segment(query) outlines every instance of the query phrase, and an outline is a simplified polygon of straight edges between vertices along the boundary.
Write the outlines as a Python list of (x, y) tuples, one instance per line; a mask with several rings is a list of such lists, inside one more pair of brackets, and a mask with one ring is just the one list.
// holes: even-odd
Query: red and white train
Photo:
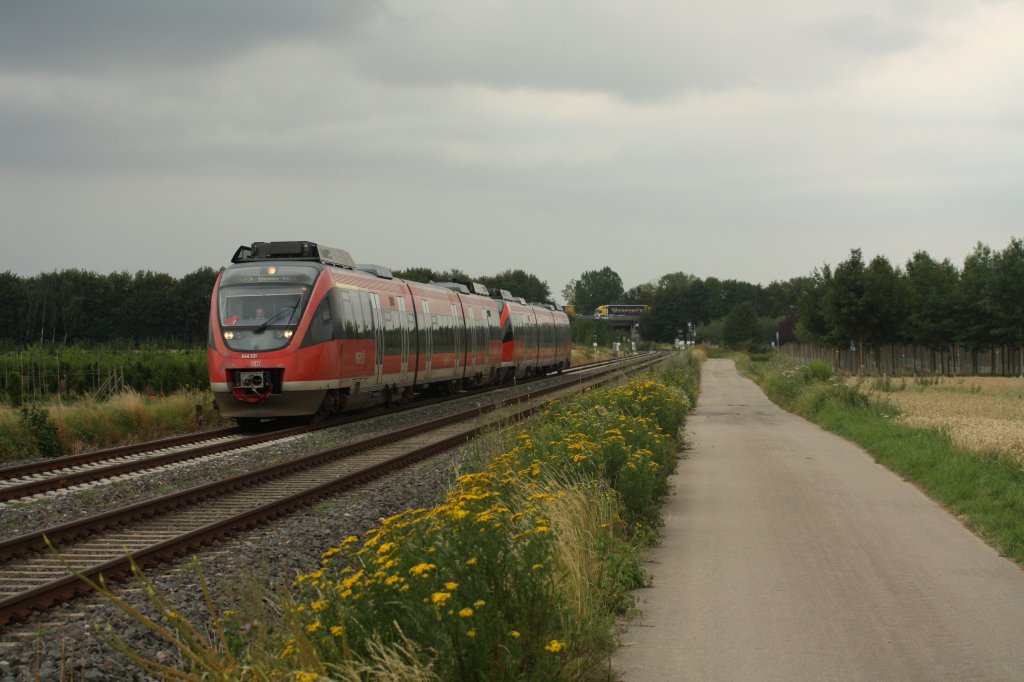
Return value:
[(221, 414), (245, 424), (265, 418), (324, 415), (374, 404), (389, 404), (426, 390), (446, 392), (569, 368), (572, 343), (567, 315), (555, 306), (526, 303), (504, 291), (490, 293), (481, 284), (424, 284), (394, 278), (385, 267), (356, 265), (347, 252), (307, 242), (258, 242), (239, 248), (215, 284), (211, 308), (208, 357), (211, 388)]

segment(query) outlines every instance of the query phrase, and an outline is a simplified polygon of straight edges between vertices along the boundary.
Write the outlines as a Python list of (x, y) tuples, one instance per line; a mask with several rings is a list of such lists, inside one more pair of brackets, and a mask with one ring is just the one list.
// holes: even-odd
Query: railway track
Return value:
[[(457, 399), (462, 395), (441, 398), (421, 400), (385, 412), (382, 408), (371, 409), (322, 422), (284, 428), (263, 427), (257, 434), (237, 427), (180, 436), (105, 450), (31, 462), (25, 464), (0, 468), (0, 503), (55, 491), (69, 489), (95, 482), (251, 447), (308, 433), (316, 430), (335, 427), (376, 417), (386, 413), (419, 408), (436, 402)], [(567, 370), (564, 374), (570, 375), (612, 365), (614, 360)]]
[[(89, 590), (87, 584), (73, 574), (108, 580), (129, 574), (132, 562), (142, 566), (164, 561), (239, 531), (289, 513), (339, 491), (373, 479), (428, 456), (460, 445), (494, 423), (481, 415), (486, 410), (503, 420), (523, 418), (535, 411), (555, 393), (559, 394), (607, 381), (624, 367), (612, 365), (496, 404), (487, 409), (476, 406), (461, 413), (372, 438), (304, 456), (292, 460), (39, 531), (0, 541), (0, 626), (26, 617), (34, 610), (43, 609)], [(636, 369), (659, 359), (650, 356), (634, 361), (629, 367)]]

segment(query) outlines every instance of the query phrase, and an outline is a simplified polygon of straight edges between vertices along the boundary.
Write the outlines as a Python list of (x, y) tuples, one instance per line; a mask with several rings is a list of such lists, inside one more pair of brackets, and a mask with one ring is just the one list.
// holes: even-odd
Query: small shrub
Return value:
[(829, 364), (821, 360), (812, 360), (806, 367), (804, 371), (807, 379), (811, 381), (826, 382), (832, 379), (832, 369)]
[(58, 436), (58, 430), (56, 425), (52, 420), (47, 410), (34, 405), (22, 406), (20, 411), (21, 421), (28, 433), (36, 455), (44, 457), (56, 457), (64, 454), (64, 448)]

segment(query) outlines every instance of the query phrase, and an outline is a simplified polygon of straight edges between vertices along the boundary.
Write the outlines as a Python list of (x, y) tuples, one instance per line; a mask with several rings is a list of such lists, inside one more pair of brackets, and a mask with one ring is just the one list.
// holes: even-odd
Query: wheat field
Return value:
[(939, 378), (860, 382), (860, 387), (874, 396), (891, 402), (899, 409), (901, 422), (911, 426), (935, 428), (946, 432), (957, 446), (980, 452), (998, 451), (1024, 464), (1024, 379), (1018, 378), (984, 377)]

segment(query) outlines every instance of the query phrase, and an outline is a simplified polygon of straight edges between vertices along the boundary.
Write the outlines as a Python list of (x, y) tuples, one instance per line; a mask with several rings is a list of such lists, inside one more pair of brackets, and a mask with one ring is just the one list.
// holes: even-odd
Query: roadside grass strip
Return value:
[[(635, 605), (628, 591), (643, 585), (642, 552), (655, 537), (669, 474), (675, 469), (679, 433), (696, 398), (701, 362), (692, 354), (680, 354), (663, 371), (549, 406), (542, 416), (497, 436), (498, 455), (465, 457), (464, 468), (438, 507), (408, 510), (387, 519), (362, 537), (349, 536), (323, 554), (319, 568), (298, 578), (293, 589), (270, 609), (277, 617), (277, 627), (250, 628), (252, 613), (222, 612), (209, 628), (217, 637), (198, 641), (191, 634), (170, 640), (195, 667), (177, 679), (316, 680), (324, 679), (481, 680), (571, 680), (608, 679), (608, 656), (615, 648), (615, 618)], [(167, 671), (137, 660), (152, 673), (165, 676)], [(176, 623), (161, 607), (165, 622)]]
[[(638, 547), (630, 532), (656, 523), (658, 503), (667, 490), (666, 476), (674, 469), (677, 433), (689, 403), (683, 394), (649, 378), (590, 393), (580, 400), (551, 407), (539, 423), (516, 434), (510, 445), (481, 471), (460, 476), (440, 507), (408, 511), (388, 519), (364, 539), (350, 538), (325, 554), (322, 569), (299, 578), (302, 598), (291, 610), (300, 629), (280, 654), (301, 668), (323, 675), (353, 659), (366, 666), (373, 657), (372, 645), (415, 642), (421, 663), (441, 680), (584, 679), (605, 666), (603, 654), (612, 651), (614, 616), (630, 606), (626, 591), (643, 583)], [(301, 650), (316, 652), (312, 661)]]
[(836, 381), (819, 366), (797, 366), (779, 359), (767, 364), (743, 365), (774, 402), (862, 446), (880, 463), (914, 484), (957, 516), (964, 524), (1006, 556), (1024, 565), (1024, 469), (1012, 454), (991, 450), (980, 453), (955, 445), (948, 434), (939, 429), (909, 426), (899, 421), (899, 409), (891, 402), (866, 395), (855, 386)]

